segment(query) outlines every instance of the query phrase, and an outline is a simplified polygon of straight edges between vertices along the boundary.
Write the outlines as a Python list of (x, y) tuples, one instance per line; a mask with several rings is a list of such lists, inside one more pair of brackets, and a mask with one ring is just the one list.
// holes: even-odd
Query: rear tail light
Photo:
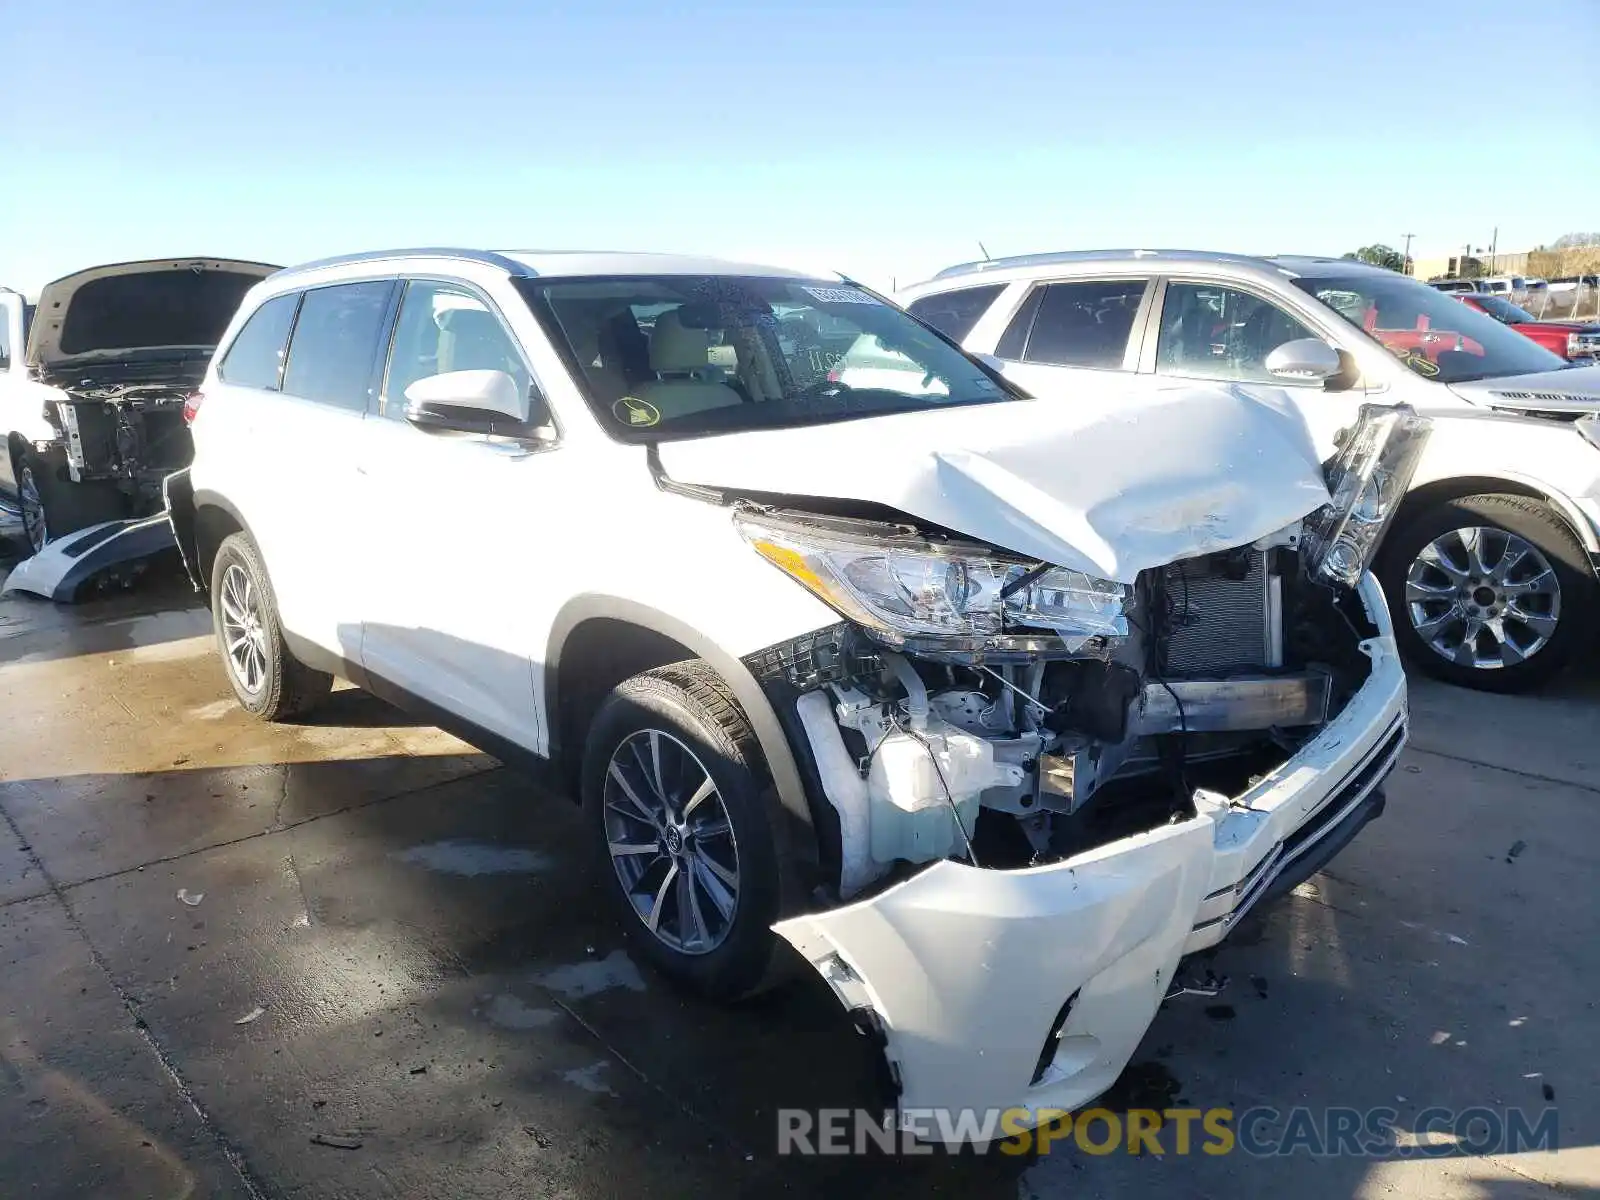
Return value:
[(194, 392), (186, 397), (182, 410), (182, 418), (186, 425), (192, 424), (204, 399), (203, 392)]

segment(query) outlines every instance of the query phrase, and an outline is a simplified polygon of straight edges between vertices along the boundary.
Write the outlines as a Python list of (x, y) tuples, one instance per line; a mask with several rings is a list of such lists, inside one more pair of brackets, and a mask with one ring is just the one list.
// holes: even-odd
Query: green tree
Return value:
[(1382, 244), (1371, 244), (1353, 252), (1348, 252), (1343, 255), (1344, 259), (1359, 261), (1399, 272), (1404, 270), (1405, 264), (1404, 256), (1392, 247)]

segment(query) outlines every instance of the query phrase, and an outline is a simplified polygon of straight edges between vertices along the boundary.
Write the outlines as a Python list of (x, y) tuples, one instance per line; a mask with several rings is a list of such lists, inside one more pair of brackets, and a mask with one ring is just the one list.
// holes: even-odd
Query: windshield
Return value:
[(516, 281), (572, 368), (598, 418), (613, 435), (632, 441), (654, 441), (750, 429), (822, 423), (895, 412), (1019, 399), (1025, 395), (897, 308), (856, 287), (836, 281), (770, 277), (684, 275)]
[(1563, 359), (1484, 313), (1409, 277), (1372, 272), (1343, 277), (1297, 278), (1293, 283), (1376, 340), (1418, 375), (1428, 379), (1449, 383), (1557, 370), (1567, 366)]
[(1487, 313), (1503, 323), (1530, 323), (1538, 320), (1532, 314), (1512, 303), (1496, 296), (1485, 295), (1476, 298), (1478, 303)]

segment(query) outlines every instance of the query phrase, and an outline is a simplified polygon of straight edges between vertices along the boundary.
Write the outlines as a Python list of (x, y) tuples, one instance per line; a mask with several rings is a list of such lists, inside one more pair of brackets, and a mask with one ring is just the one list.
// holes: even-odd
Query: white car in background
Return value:
[(1396, 407), (1361, 412), (1330, 475), (1296, 419), (1207, 384), (1104, 406), (1037, 402), (895, 306), (850, 283), (757, 266), (653, 255), (456, 252), (370, 254), (282, 271), (253, 288), (225, 336), (193, 408), (194, 465), (167, 481), (173, 532), (212, 608), (219, 656), (240, 704), (268, 720), (313, 706), (339, 673), (462, 734), (507, 761), (551, 768), (581, 802), (601, 885), (639, 955), (680, 981), (725, 999), (758, 990), (781, 964), (780, 937), (818, 970), (887, 1056), (903, 1108), (1075, 1108), (1112, 1085), (1170, 990), (1182, 955), (1217, 944), (1249, 908), (1315, 872), (1384, 807), (1382, 785), (1406, 739), (1405, 685), (1380, 589), (1365, 569), (1426, 435), (1425, 422)]
[[(1007, 375), (1041, 398), (1110, 416), (1131, 395), (1209, 381), (1227, 384), (1296, 416), (1326, 456), (1364, 403), (1401, 401), (1435, 418), (1433, 433), (1376, 568), (1394, 612), (1398, 640), (1415, 666), (1452, 682), (1490, 690), (1514, 691), (1536, 686), (1584, 656), (1600, 613), (1600, 367), (1574, 365), (1435, 288), (1394, 272), (1343, 259), (1271, 258), (1179, 251), (1109, 251), (1044, 254), (965, 264), (900, 292), (899, 302), (972, 353), (993, 356)], [(1119, 391), (1104, 386), (1110, 376), (1134, 385)]]

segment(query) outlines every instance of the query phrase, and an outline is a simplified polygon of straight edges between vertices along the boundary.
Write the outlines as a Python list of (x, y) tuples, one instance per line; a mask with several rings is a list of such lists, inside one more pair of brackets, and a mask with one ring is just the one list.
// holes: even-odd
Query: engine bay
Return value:
[(1116, 630), (1088, 638), (1044, 635), (1003, 653), (943, 653), (906, 647), (890, 650), (848, 622), (763, 653), (753, 665), (766, 679), (784, 681), (816, 765), (819, 786), (838, 816), (838, 896), (846, 900), (879, 890), (940, 859), (955, 858), (989, 870), (1044, 866), (1125, 837), (1189, 819), (1200, 799), (1223, 805), (1291, 757), (1343, 708), (1371, 670), (1360, 643), (1374, 631), (1350, 590), (1311, 580), (1301, 563), (1302, 527), (1297, 523), (1256, 543), (1143, 571), (1124, 597)]

